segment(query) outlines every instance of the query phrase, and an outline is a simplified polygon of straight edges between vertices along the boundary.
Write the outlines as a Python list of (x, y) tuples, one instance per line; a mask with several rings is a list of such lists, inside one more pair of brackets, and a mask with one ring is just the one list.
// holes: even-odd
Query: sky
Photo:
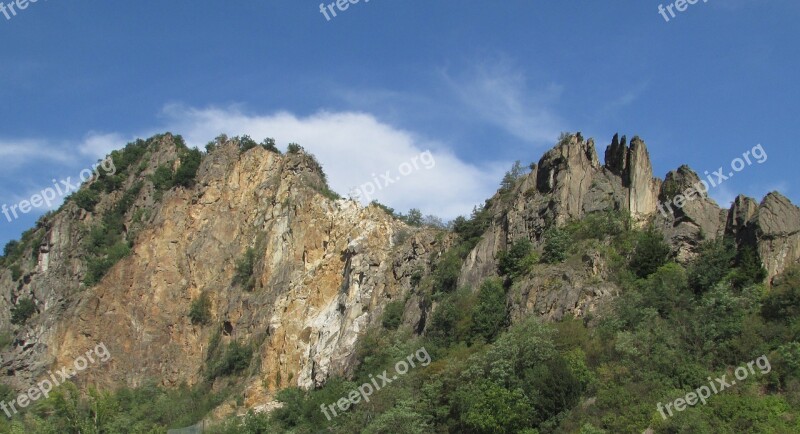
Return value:
[[(335, 3), (292, 0), (213, 2), (204, 0), (76, 1), (41, 0), (10, 9), (9, 0), (0, 2), (0, 96), (0, 205), (12, 206), (67, 178), (74, 180), (101, 157), (137, 138), (170, 131), (201, 148), (220, 133), (276, 138), (279, 148), (296, 141), (319, 158), (334, 190), (344, 195), (377, 179), (381, 189), (370, 196), (403, 212), (413, 207), (446, 219), (467, 214), (495, 192), (504, 173), (518, 159), (525, 165), (539, 160), (565, 130), (595, 138), (600, 157), (614, 134), (638, 135), (647, 143), (657, 177), (686, 163), (699, 173), (730, 167), (731, 162), (760, 144), (768, 158), (753, 162), (709, 193), (724, 207), (739, 193), (760, 199), (774, 189), (800, 204), (797, 139), (791, 134), (800, 122), (798, 74), (800, 67), (799, 2), (791, 0), (702, 0), (680, 11), (667, 0), (551, 1), (362, 0), (341, 11)], [(50, 208), (58, 208), (61, 198), (13, 218), (0, 214), (0, 245), (16, 238)], [(415, 164), (428, 156), (436, 164)], [(396, 182), (381, 181), (388, 171)]]

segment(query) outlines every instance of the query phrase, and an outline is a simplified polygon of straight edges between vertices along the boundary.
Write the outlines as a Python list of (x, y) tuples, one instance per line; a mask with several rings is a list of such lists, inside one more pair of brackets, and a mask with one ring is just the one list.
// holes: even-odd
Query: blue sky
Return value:
[[(169, 130), (201, 147), (220, 132), (277, 138), (280, 146), (297, 141), (319, 157), (337, 191), (344, 193), (430, 149), (436, 160), (435, 168), (420, 168), (377, 193), (376, 198), (402, 211), (414, 207), (448, 218), (468, 213), (473, 205), (490, 196), (513, 161), (534, 162), (555, 142), (560, 131), (580, 131), (595, 138), (601, 154), (614, 132), (641, 136), (648, 144), (657, 177), (685, 162), (699, 172), (715, 170), (760, 143), (770, 156), (767, 162), (748, 167), (710, 194), (721, 203), (741, 192), (761, 199), (767, 191), (778, 190), (800, 204), (795, 127), (798, 123), (800, 44), (797, 28), (800, 3), (788, 0), (711, 0), (692, 5), (667, 23), (657, 11), (662, 0), (556, 2), (509, 0), (499, 2), (362, 0), (327, 22), (316, 2), (292, 0), (87, 2), (39, 0), (8, 20), (0, 13), (0, 141), (0, 203), (14, 204), (51, 185), (51, 179), (74, 178), (106, 152), (134, 139)], [(47, 209), (40, 208), (10, 223), (0, 214), (0, 244), (17, 237)]]

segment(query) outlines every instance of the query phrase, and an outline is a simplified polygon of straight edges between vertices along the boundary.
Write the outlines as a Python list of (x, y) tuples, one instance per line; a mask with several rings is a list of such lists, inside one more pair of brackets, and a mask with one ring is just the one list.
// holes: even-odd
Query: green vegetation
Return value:
[(180, 158), (181, 164), (175, 173), (174, 178), (174, 184), (181, 187), (190, 188), (194, 186), (196, 177), (202, 158), (202, 153), (197, 149), (195, 148), (185, 151)]
[(281, 151), (277, 148), (276, 144), (275, 139), (271, 138), (267, 138), (262, 141), (261, 146), (266, 150), (277, 154), (281, 154)]
[[(111, 393), (99, 392), (90, 388), (88, 394), (82, 395), (73, 383), (67, 382), (52, 391), (48, 398), (41, 398), (24, 410), (24, 416), (17, 415), (10, 421), (5, 416), (0, 419), (0, 432), (10, 433), (64, 434), (97, 433), (152, 434), (163, 433), (168, 429), (186, 427), (194, 424), (223, 402), (233, 392), (229, 387), (219, 391), (204, 383), (194, 387), (184, 385), (168, 390), (149, 384), (135, 389), (123, 388)], [(0, 397), (10, 402), (14, 396), (4, 398), (0, 392)]]
[(95, 190), (84, 188), (79, 191), (73, 194), (72, 197), (78, 207), (85, 210), (89, 212), (94, 212), (94, 208), (99, 202), (99, 195)]
[(396, 300), (387, 304), (383, 314), (382, 323), (383, 327), (389, 330), (396, 330), (402, 322), (405, 307), (405, 303), (401, 300)]
[(84, 245), (87, 251), (87, 272), (84, 278), (84, 285), (89, 286), (94, 286), (103, 278), (109, 269), (119, 261), (130, 254), (133, 241), (126, 239), (125, 217), (138, 196), (142, 188), (142, 182), (133, 185), (120, 199), (112, 209), (104, 214), (101, 222), (90, 229)]
[(565, 230), (553, 227), (544, 233), (544, 244), (543, 253), (541, 258), (544, 263), (553, 264), (563, 262), (568, 257), (572, 239)]
[(637, 238), (630, 264), (631, 271), (638, 277), (643, 278), (648, 276), (653, 273), (666, 263), (670, 254), (670, 247), (664, 239), (663, 235), (651, 228), (643, 232)]
[(287, 148), (287, 154), (298, 154), (304, 151), (303, 147), (298, 144), (294, 143), (290, 143)]
[(11, 270), (11, 277), (14, 282), (19, 281), (22, 276), (22, 271), (21, 267), (17, 264), (15, 264), (9, 267), (10, 272)]
[(225, 377), (238, 374), (247, 369), (250, 365), (253, 353), (253, 348), (249, 345), (243, 345), (236, 341), (232, 341), (225, 349), (218, 349), (213, 353), (208, 361), (208, 369), (206, 375), (207, 380), (213, 380), (220, 377)]
[(479, 291), (475, 305), (471, 316), (472, 320), (471, 333), (468, 341), (470, 342), (476, 337), (482, 338), (487, 342), (492, 342), (498, 335), (503, 330), (508, 326), (508, 318), (506, 296), (506, 291), (501, 282), (497, 279), (489, 279), (483, 283)]
[(17, 325), (24, 325), (31, 316), (36, 313), (36, 306), (34, 300), (30, 298), (23, 298), (18, 300), (16, 305), (11, 308), (11, 323)]
[(530, 271), (534, 264), (539, 262), (539, 255), (534, 251), (532, 243), (526, 239), (521, 239), (514, 242), (511, 246), (509, 250), (503, 251), (498, 255), (498, 270), (501, 275), (507, 276), (511, 279), (515, 279), (525, 274)]
[(243, 256), (236, 264), (236, 268), (233, 281), (233, 285), (241, 285), (245, 290), (250, 291), (255, 288), (255, 283), (254, 269), (256, 261), (256, 252), (254, 248), (248, 248)]
[[(419, 291), (434, 291), (439, 295), (424, 336), (415, 337), (399, 321), (403, 304), (393, 301), (384, 313), (381, 330), (369, 331), (356, 352), (361, 363), (351, 381), (335, 378), (319, 390), (303, 391), (291, 388), (278, 395), (285, 406), (271, 415), (251, 415), (218, 428), (220, 433), (315, 432), (321, 429), (334, 433), (366, 432), (499, 433), (599, 433), (641, 432), (650, 427), (658, 433), (798, 432), (800, 423), (800, 347), (800, 269), (789, 270), (768, 293), (758, 284), (763, 271), (746, 249), (727, 251), (710, 244), (697, 262), (686, 267), (671, 261), (661, 238), (649, 230), (633, 230), (626, 219), (614, 213), (597, 213), (562, 227), (551, 252), (557, 263), (591, 246), (616, 265), (623, 291), (601, 318), (593, 322), (569, 319), (547, 325), (531, 317), (509, 328), (506, 286), (498, 279), (486, 280), (477, 291), (455, 287), (452, 278), (462, 259), (460, 249), (477, 241), (464, 237), (438, 259), (431, 275), (418, 275)], [(765, 353), (773, 364), (772, 374), (754, 375), (732, 389), (711, 397), (706, 405), (693, 406), (664, 422), (656, 410), (656, 403), (671, 401), (726, 371), (758, 357)], [(394, 363), (423, 345), (430, 353), (434, 362), (428, 367), (415, 369), (374, 395), (369, 403), (359, 403), (339, 417), (327, 422), (318, 406), (333, 403), (377, 372), (392, 368)], [(498, 258), (502, 272), (513, 284), (525, 276), (532, 248), (521, 239)], [(460, 222), (461, 234), (470, 234), (484, 215)], [(703, 261), (719, 266), (706, 281), (698, 278)]]
[(204, 292), (195, 300), (191, 302), (189, 316), (192, 324), (198, 325), (206, 325), (210, 323), (211, 319), (211, 310), (212, 304), (210, 298), (206, 292)]

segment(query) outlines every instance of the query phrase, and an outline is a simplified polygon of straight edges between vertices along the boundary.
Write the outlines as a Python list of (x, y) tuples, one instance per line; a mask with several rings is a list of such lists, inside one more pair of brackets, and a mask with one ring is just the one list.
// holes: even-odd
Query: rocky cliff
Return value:
[[(291, 385), (309, 388), (322, 384), (332, 375), (352, 371), (358, 339), (381, 318), (385, 306), (393, 300), (407, 300), (405, 320), (421, 333), (433, 305), (412, 295), (418, 273), (427, 273), (435, 259), (449, 247), (454, 236), (445, 230), (409, 226), (376, 206), (365, 207), (329, 193), (319, 164), (302, 150), (283, 155), (260, 146), (244, 149), (233, 140), (222, 142), (202, 158), (194, 184), (159, 190), (157, 173), (164, 165), (176, 170), (183, 164), (175, 137), (169, 134), (148, 140), (147, 151), (119, 181), (120, 187), (102, 194), (92, 212), (69, 201), (25, 236), (16, 263), (7, 258), (1, 271), (0, 327), (13, 335), (13, 342), (2, 351), (3, 381), (18, 389), (26, 388), (47, 370), (71, 364), (74, 357), (99, 342), (106, 344), (114, 359), (83, 373), (75, 381), (105, 387), (136, 386), (153, 379), (165, 387), (202, 380), (210, 352), (233, 341), (250, 343), (256, 350), (244, 382), (246, 407), (268, 405), (275, 390)], [(727, 235), (757, 248), (770, 279), (800, 259), (800, 210), (779, 194), (773, 192), (760, 203), (740, 196), (730, 210), (721, 210), (704, 192), (681, 208), (665, 214), (658, 211), (659, 203), (698, 181), (697, 175), (685, 166), (669, 173), (663, 182), (655, 177), (644, 140), (613, 137), (601, 165), (593, 142), (577, 134), (566, 136), (511, 188), (499, 191), (487, 204), (490, 224), (464, 262), (457, 283), (474, 288), (497, 271), (497, 255), (522, 238), (539, 245), (546, 230), (598, 211), (615, 210), (628, 214), (638, 226), (654, 224), (670, 243), (677, 258), (684, 261), (694, 256), (700, 240)], [(532, 314), (553, 318), (587, 315), (619, 290), (605, 280), (606, 267), (599, 255), (588, 252), (580, 263), (551, 267), (515, 288), (509, 297), (514, 320)], [(104, 217), (123, 203), (124, 232), (131, 249), (95, 284), (87, 284), (87, 243)], [(34, 300), (37, 312), (23, 325), (11, 325), (10, 309), (25, 297)], [(192, 305), (203, 296), (210, 301), (209, 320), (194, 323), (188, 315)], [(251, 275), (246, 283), (239, 278), (242, 258), (249, 258)]]

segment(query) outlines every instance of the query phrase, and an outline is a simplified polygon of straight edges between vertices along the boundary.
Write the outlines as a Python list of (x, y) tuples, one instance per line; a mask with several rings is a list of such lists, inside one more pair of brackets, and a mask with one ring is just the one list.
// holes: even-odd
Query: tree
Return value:
[(524, 171), (522, 167), (521, 163), (518, 159), (509, 171), (505, 174), (501, 183), (501, 190), (505, 192), (510, 191), (514, 186), (518, 180), (522, 178)]
[(404, 220), (408, 224), (414, 226), (422, 226), (422, 214), (420, 210), (413, 207), (408, 213)]
[(500, 252), (498, 256), (498, 270), (502, 275), (506, 275), (513, 280), (518, 277), (525, 274), (535, 263), (537, 258), (531, 242), (526, 239), (519, 239), (514, 242), (508, 250)]
[(644, 278), (653, 273), (666, 263), (671, 250), (669, 245), (665, 242), (663, 236), (652, 227), (646, 231), (641, 233), (636, 242), (630, 263), (631, 270), (640, 278)]
[(266, 138), (262, 141), (261, 146), (267, 151), (279, 154), (281, 153), (279, 149), (277, 148), (275, 139), (271, 138)]
[(508, 318), (506, 298), (506, 292), (500, 280), (496, 279), (486, 279), (479, 290), (477, 302), (473, 309), (472, 316), (473, 321), (471, 331), (471, 338), (479, 337), (483, 338), (486, 342), (492, 342), (498, 335), (508, 325)]
[(196, 149), (191, 149), (182, 156), (181, 157), (181, 164), (174, 176), (174, 184), (180, 186), (188, 188), (192, 187), (194, 184), (196, 175), (202, 160), (202, 155), (200, 151)]
[(571, 241), (569, 235), (561, 229), (554, 227), (544, 233), (545, 244), (542, 259), (546, 263), (553, 264), (563, 262), (567, 258)]
[(692, 263), (689, 268), (689, 283), (693, 290), (698, 294), (704, 293), (711, 289), (725, 278), (730, 272), (733, 265), (736, 254), (735, 244), (729, 239), (717, 239), (704, 243), (700, 248), (700, 252), (698, 256)]
[(91, 189), (87, 188), (83, 188), (74, 194), (72, 197), (77, 206), (89, 212), (93, 212), (95, 207), (99, 202), (99, 196), (97, 192)]
[(405, 306), (404, 302), (401, 300), (395, 300), (386, 305), (383, 315), (382, 322), (383, 327), (389, 330), (395, 330), (402, 322)]
[(36, 312), (36, 308), (35, 303), (32, 298), (24, 298), (18, 300), (17, 304), (11, 309), (11, 323), (17, 325), (24, 325), (27, 320)]

